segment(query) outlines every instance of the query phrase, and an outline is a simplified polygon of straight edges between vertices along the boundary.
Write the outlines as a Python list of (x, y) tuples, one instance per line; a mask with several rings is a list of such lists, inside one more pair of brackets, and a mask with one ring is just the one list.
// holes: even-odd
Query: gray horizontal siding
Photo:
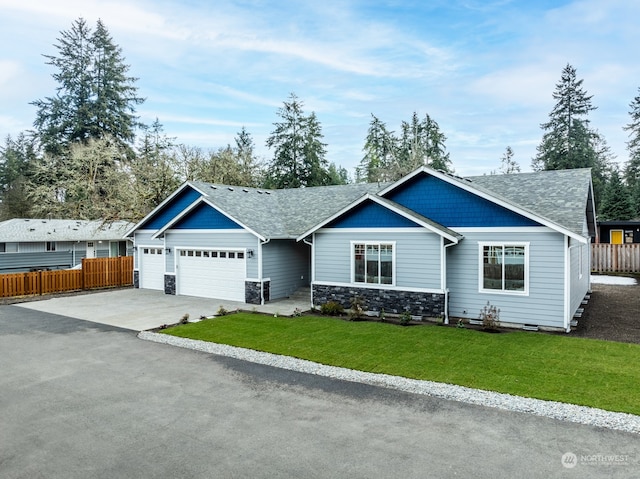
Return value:
[(257, 252), (259, 240), (255, 236), (248, 232), (234, 233), (212, 233), (202, 232), (176, 233), (170, 230), (165, 233), (165, 239), (166, 247), (171, 249), (171, 254), (165, 255), (166, 261), (166, 271), (170, 273), (175, 272), (175, 249), (180, 247), (205, 248), (238, 248), (250, 249), (254, 251), (253, 258), (246, 258), (247, 274), (247, 278), (258, 278), (258, 257)]
[[(571, 262), (570, 297), (570, 312), (572, 316), (581, 305), (581, 303), (588, 291), (590, 286), (590, 282), (589, 278), (590, 274), (590, 243), (581, 247), (579, 242), (575, 239), (571, 239), (571, 247), (570, 252)], [(582, 255), (582, 272), (581, 267), (580, 255)]]
[(272, 300), (289, 296), (299, 288), (310, 284), (310, 246), (304, 243), (291, 240), (273, 240), (263, 246), (263, 278), (270, 278), (270, 296)]
[(441, 239), (439, 235), (417, 228), (416, 232), (386, 232), (382, 233), (370, 232), (345, 232), (333, 231), (316, 233), (314, 241), (315, 253), (315, 280), (321, 282), (344, 283), (351, 283), (351, 241), (395, 241), (396, 275), (395, 281), (396, 287), (435, 289), (441, 289)]
[[(0, 253), (0, 273), (10, 273), (27, 272), (33, 269), (69, 269), (73, 264), (73, 255), (71, 251), (64, 251), (29, 253)], [(77, 263), (82, 257), (78, 256)]]
[[(533, 324), (552, 327), (563, 327), (564, 315), (564, 235), (547, 231), (539, 233), (488, 233), (468, 232), (459, 244), (448, 249), (447, 260), (447, 285), (450, 291), (449, 308), (450, 316), (471, 319), (478, 319), (481, 309), (489, 302), (501, 310), (500, 317), (501, 321), (522, 324)], [(479, 282), (480, 256), (478, 243), (482, 241), (529, 242), (529, 296), (521, 296), (479, 292)]]

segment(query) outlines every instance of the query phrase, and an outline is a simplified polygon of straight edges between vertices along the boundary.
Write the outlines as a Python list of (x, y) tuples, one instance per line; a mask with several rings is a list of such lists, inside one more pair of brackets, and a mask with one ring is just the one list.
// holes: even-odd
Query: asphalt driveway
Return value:
[(157, 328), (164, 324), (176, 324), (187, 313), (191, 319), (214, 315), (222, 305), (228, 312), (236, 309), (260, 311), (273, 314), (292, 315), (295, 308), (308, 309), (308, 302), (297, 300), (287, 300), (275, 301), (262, 306), (257, 306), (239, 302), (186, 296), (168, 295), (161, 291), (129, 288), (77, 295), (51, 298), (17, 304), (19, 307), (66, 316), (137, 331), (147, 330)]
[[(635, 477), (640, 464), (638, 435), (492, 409), (304, 374), (139, 340), (131, 331), (14, 306), (0, 306), (0, 351), (3, 357), (0, 378), (0, 478), (186, 478), (303, 477), (307, 478), (540, 477)], [(597, 458), (613, 454), (621, 460), (611, 465)], [(561, 462), (568, 452), (576, 455), (575, 462)]]

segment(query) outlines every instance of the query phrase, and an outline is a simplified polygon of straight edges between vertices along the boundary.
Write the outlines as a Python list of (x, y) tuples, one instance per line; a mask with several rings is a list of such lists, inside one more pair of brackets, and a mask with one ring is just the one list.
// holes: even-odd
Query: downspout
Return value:
[(449, 290), (447, 286), (447, 265), (446, 258), (447, 248), (448, 248), (458, 243), (452, 242), (448, 244), (444, 244), (444, 238), (442, 238), (443, 244), (443, 289), (445, 293), (445, 311), (444, 324), (447, 325), (449, 324), (448, 304), (449, 302)]
[[(309, 242), (306, 238), (302, 241), (311, 247), (311, 269), (310, 288), (311, 292), (310, 297), (311, 308), (313, 309), (314, 305), (313, 298), (313, 283), (315, 280), (315, 255), (314, 242)], [(315, 237), (315, 232), (312, 236)]]
[(258, 277), (260, 284), (260, 291), (261, 305), (265, 304), (264, 292), (263, 275), (263, 263), (262, 246), (270, 242), (272, 238), (269, 238), (264, 241), (259, 240), (258, 247)]

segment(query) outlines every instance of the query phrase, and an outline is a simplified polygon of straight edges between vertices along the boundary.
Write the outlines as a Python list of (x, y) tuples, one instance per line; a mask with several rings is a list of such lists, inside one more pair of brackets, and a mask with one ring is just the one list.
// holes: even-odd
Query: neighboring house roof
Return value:
[(106, 222), (99, 220), (94, 221), (80, 220), (48, 219), (32, 219), (14, 218), (0, 223), (0, 242), (31, 242), (64, 241), (109, 240), (121, 240), (125, 233), (133, 224), (125, 221)]
[[(366, 195), (374, 196), (379, 199), (417, 175), (424, 174), (432, 175), (518, 213), (583, 241), (584, 218), (586, 213), (590, 233), (595, 234), (595, 215), (591, 182), (591, 173), (589, 169), (550, 171), (504, 175), (489, 175), (463, 178), (422, 167), (394, 183), (359, 183), (346, 185), (273, 190), (222, 185), (193, 181), (184, 184), (141, 221), (126, 232), (130, 236), (136, 229), (143, 229), (146, 223), (185, 188), (191, 187), (201, 194), (202, 198), (181, 211), (180, 218), (204, 201), (260, 238), (265, 239), (300, 238), (357, 204)], [(403, 212), (404, 216), (411, 215), (420, 222), (427, 223), (447, 236), (453, 237), (458, 234), (398, 204), (385, 204)], [(164, 225), (156, 235), (161, 235), (175, 220)]]

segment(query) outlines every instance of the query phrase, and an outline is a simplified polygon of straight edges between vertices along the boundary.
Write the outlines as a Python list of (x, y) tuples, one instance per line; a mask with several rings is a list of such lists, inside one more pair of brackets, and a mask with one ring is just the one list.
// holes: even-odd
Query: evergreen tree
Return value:
[(274, 123), (275, 129), (268, 138), (266, 143), (268, 147), (274, 149), (274, 158), (268, 167), (267, 176), (265, 183), (267, 187), (276, 188), (293, 188), (303, 186), (317, 186), (329, 184), (328, 163), (325, 157), (326, 153), (326, 145), (322, 141), (321, 126), (315, 114), (305, 115), (303, 109), (303, 104), (293, 92), (276, 114), (282, 121)]
[(5, 141), (4, 147), (0, 147), (0, 221), (16, 217), (27, 218), (31, 217), (31, 204), (27, 199), (27, 183), (37, 156), (33, 140), (26, 137), (22, 132), (15, 140), (8, 136)]
[(450, 158), (445, 146), (446, 137), (441, 131), (437, 122), (427, 114), (422, 122), (422, 129), (425, 145), (424, 147), (426, 154), (427, 165), (434, 169), (452, 173), (451, 162)]
[(372, 117), (365, 141), (364, 150), (365, 154), (356, 170), (356, 178), (358, 182), (372, 182), (389, 181), (391, 178), (389, 168), (395, 161), (396, 141), (393, 133), (388, 130), (385, 123), (379, 120), (373, 113)]
[(626, 187), (623, 183), (617, 168), (612, 168), (603, 194), (602, 203), (599, 214), (599, 219), (607, 221), (612, 220), (620, 220), (620, 221), (633, 219), (634, 215), (633, 207), (629, 193)]
[(531, 164), (535, 171), (580, 168), (590, 167), (594, 176), (594, 193), (598, 205), (606, 175), (606, 169), (610, 160), (610, 153), (603, 138), (589, 127), (588, 113), (596, 109), (591, 102), (592, 96), (588, 96), (582, 86), (583, 80), (576, 80), (576, 69), (568, 64), (562, 71), (561, 81), (557, 84), (553, 97), (557, 102), (549, 116), (549, 121), (541, 125), (544, 132), (541, 144), (537, 147), (538, 153)]
[(623, 128), (629, 132), (630, 139), (627, 143), (627, 148), (629, 152), (629, 158), (625, 166), (624, 173), (624, 178), (632, 196), (634, 213), (634, 217), (640, 218), (640, 94), (634, 98), (630, 105), (631, 110), (629, 112), (631, 119), (630, 123)]
[(378, 181), (395, 181), (421, 166), (428, 166), (434, 169), (452, 173), (450, 158), (445, 146), (446, 137), (440, 130), (438, 123), (427, 114), (423, 120), (419, 119), (418, 115), (415, 111), (412, 116), (411, 122), (402, 121), (400, 137), (397, 137), (387, 129), (386, 125), (373, 114), (365, 143), (365, 155), (356, 170), (357, 181), (373, 182)]
[(262, 168), (257, 159), (254, 152), (254, 144), (253, 139), (250, 133), (246, 131), (244, 125), (241, 130), (235, 137), (235, 152), (239, 168), (239, 185), (245, 186), (256, 187), (262, 183), (263, 178)]
[(591, 102), (592, 96), (588, 96), (582, 88), (583, 80), (576, 80), (576, 69), (568, 64), (562, 72), (561, 81), (557, 84), (553, 97), (557, 102), (550, 114), (549, 121), (541, 125), (545, 132), (541, 143), (538, 147), (538, 154), (533, 163), (534, 170), (551, 170), (590, 167), (594, 157), (591, 145), (591, 134), (587, 116), (589, 112), (596, 109)]
[(334, 185), (345, 185), (350, 182), (347, 170), (345, 168), (338, 166), (332, 162), (329, 166), (328, 170), (329, 184)]
[(80, 18), (73, 23), (71, 30), (62, 32), (57, 44), (58, 56), (45, 55), (48, 64), (56, 68), (56, 72), (52, 75), (58, 84), (55, 95), (34, 101), (37, 111), (34, 126), (46, 152), (58, 156), (63, 154), (69, 145), (75, 142), (87, 143), (90, 139), (97, 139), (108, 136), (121, 145), (130, 145), (134, 138), (134, 130), (138, 124), (134, 108), (144, 100), (137, 96), (136, 79), (127, 75), (129, 68), (124, 62), (121, 50), (114, 42), (103, 23), (99, 20), (93, 33), (84, 19)]
[(513, 149), (508, 145), (501, 159), (500, 174), (509, 174), (518, 173), (521, 171), (518, 163), (513, 159), (514, 155)]

